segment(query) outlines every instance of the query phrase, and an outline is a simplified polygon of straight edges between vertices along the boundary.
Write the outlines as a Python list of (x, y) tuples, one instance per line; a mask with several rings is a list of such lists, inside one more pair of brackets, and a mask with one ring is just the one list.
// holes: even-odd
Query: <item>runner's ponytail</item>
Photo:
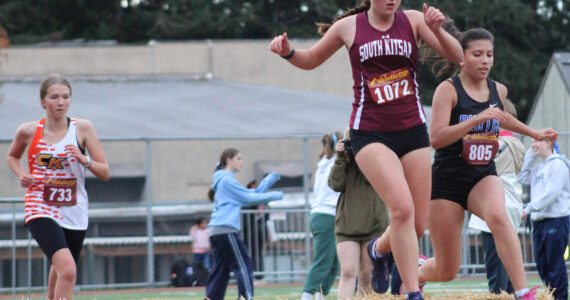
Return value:
[(360, 13), (369, 9), (371, 4), (369, 0), (364, 0), (358, 5), (348, 10), (343, 14), (335, 19), (334, 20), (333, 22), (329, 24), (325, 23), (316, 23), (316, 24), (318, 28), (318, 32), (320, 35), (324, 35), (332, 25), (333, 24), (337, 21), (346, 17)]

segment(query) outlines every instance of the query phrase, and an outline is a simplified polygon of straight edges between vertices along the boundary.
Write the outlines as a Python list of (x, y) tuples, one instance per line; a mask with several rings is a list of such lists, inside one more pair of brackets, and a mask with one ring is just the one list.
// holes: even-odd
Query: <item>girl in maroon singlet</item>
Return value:
[(419, 254), (417, 237), (422, 235), (425, 230), (431, 186), (430, 151), (425, 118), (419, 97), (417, 80), (418, 44), (420, 39), (445, 58), (458, 63), (464, 58), (458, 41), (441, 28), (445, 16), (437, 9), (424, 4), (423, 13), (415, 10), (399, 11), (400, 0), (365, 0), (357, 7), (348, 11), (331, 25), (320, 26), (324, 35), (311, 49), (293, 50), (285, 33), (274, 38), (270, 46), (270, 50), (302, 69), (313, 69), (320, 65), (343, 46), (349, 51), (354, 83), (354, 104), (350, 122), (352, 146), (356, 161), (363, 173), (386, 204), (391, 216), (391, 224), (382, 236), (370, 242), (368, 250), (373, 262), (372, 286), (376, 292), (385, 292), (393, 255), (407, 290), (413, 292), (408, 295), (408, 299), (423, 299), (419, 291), (417, 262)]
[(433, 282), (449, 281), (454, 279), (459, 270), (461, 262), (461, 246), (464, 210), (468, 210), (486, 221), (493, 235), (499, 255), (512, 282), (515, 292), (515, 299), (535, 300), (534, 291), (528, 290), (524, 269), (520, 242), (506, 212), (503, 185), (497, 174), (493, 159), (498, 149), (498, 139), (499, 127), (532, 137), (537, 140), (556, 139), (557, 133), (551, 129), (539, 131), (534, 130), (503, 111), (508, 89), (502, 84), (487, 77), (494, 63), (493, 48), (493, 35), (483, 28), (476, 28), (457, 35), (464, 50), (464, 59), (459, 74), (455, 75), (439, 84), (433, 97), (430, 131), (431, 144), (436, 150), (432, 176), (433, 182), (429, 219), (429, 229), (435, 257), (427, 260), (420, 269), (419, 278), (421, 283), (428, 281)]

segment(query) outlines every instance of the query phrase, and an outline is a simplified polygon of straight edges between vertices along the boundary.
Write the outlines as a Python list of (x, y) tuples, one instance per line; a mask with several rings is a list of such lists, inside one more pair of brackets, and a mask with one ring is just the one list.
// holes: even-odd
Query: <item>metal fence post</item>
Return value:
[(47, 299), (48, 292), (49, 286), (49, 270), (51, 267), (51, 263), (48, 263), (48, 260), (46, 256), (44, 255), (42, 260), (43, 266), (43, 298), (46, 299)]
[(31, 234), (28, 230), (27, 235), (28, 239), (27, 254), (27, 270), (28, 290), (28, 299), (31, 299), (32, 279), (32, 251), (31, 247), (32, 239)]
[(213, 78), (214, 62), (213, 48), (213, 44), (211, 39), (208, 39), (207, 41), (208, 53), (207, 57), (208, 61), (208, 70), (206, 75), (207, 77), (207, 79), (209, 79)]
[(154, 228), (152, 212), (152, 153), (151, 149), (152, 147), (150, 139), (145, 139), (146, 153), (146, 168), (145, 172), (146, 177), (145, 184), (145, 197), (146, 207), (147, 239), (147, 283), (149, 287), (153, 287), (155, 281), (154, 258), (154, 245), (153, 240), (154, 232)]
[(11, 231), (12, 237), (12, 259), (11, 263), (12, 267), (12, 272), (11, 276), (12, 284), (12, 298), (15, 299), (16, 289), (16, 227), (15, 223), (16, 215), (16, 206), (15, 202), (12, 202), (12, 218)]
[[(308, 137), (304, 135), (303, 140), (303, 159), (304, 165), (303, 184), (303, 188), (305, 199), (305, 209), (310, 209), (309, 198), (309, 156)], [(304, 215), (305, 223), (305, 259), (307, 263), (311, 262), (311, 252), (310, 223), (309, 213), (307, 211)]]

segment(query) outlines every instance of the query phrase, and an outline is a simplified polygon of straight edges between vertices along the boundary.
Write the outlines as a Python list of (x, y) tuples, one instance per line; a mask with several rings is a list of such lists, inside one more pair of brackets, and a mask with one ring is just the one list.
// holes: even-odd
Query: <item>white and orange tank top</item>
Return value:
[(71, 144), (79, 147), (76, 135), (77, 119), (69, 119), (68, 134), (61, 140), (54, 144), (48, 144), (43, 137), (45, 118), (38, 122), (33, 139), (28, 150), (28, 161), (30, 173), (33, 177), (33, 183), (28, 189), (25, 196), (25, 222), (38, 218), (50, 218), (54, 220), (63, 228), (75, 230), (86, 230), (88, 225), (88, 199), (85, 187), (85, 169), (77, 159), (68, 155), (65, 150), (65, 145)]

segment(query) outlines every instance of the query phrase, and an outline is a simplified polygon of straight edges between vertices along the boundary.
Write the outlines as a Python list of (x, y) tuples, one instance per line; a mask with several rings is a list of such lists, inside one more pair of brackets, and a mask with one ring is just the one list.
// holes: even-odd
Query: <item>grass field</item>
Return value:
[[(74, 298), (80, 300), (104, 300), (119, 299), (123, 300), (150, 299), (203, 299), (205, 294), (204, 286), (196, 288), (175, 288), (143, 289), (109, 290), (81, 292)], [(452, 295), (452, 298), (459, 298), (468, 293), (483, 293), (487, 292), (487, 282), (485, 278), (470, 278), (466, 279), (457, 279), (451, 282), (445, 283), (430, 283), (425, 286), (424, 294), (436, 298), (441, 298), (446, 295)], [(302, 284), (269, 284), (262, 282), (256, 282), (255, 287), (255, 299), (261, 299), (272, 300), (299, 299), (302, 291)], [(237, 288), (234, 284), (228, 287), (226, 295), (226, 299), (236, 300), (237, 296)], [(541, 284), (540, 280), (537, 276), (533, 276), (528, 279), (530, 288)], [(327, 298), (332, 299), (336, 299), (337, 287), (336, 284)], [(42, 299), (42, 294), (33, 294), (31, 299)], [(25, 299), (28, 295), (18, 295), (15, 299)], [(12, 298), (7, 296), (0, 296), (4, 299)]]

